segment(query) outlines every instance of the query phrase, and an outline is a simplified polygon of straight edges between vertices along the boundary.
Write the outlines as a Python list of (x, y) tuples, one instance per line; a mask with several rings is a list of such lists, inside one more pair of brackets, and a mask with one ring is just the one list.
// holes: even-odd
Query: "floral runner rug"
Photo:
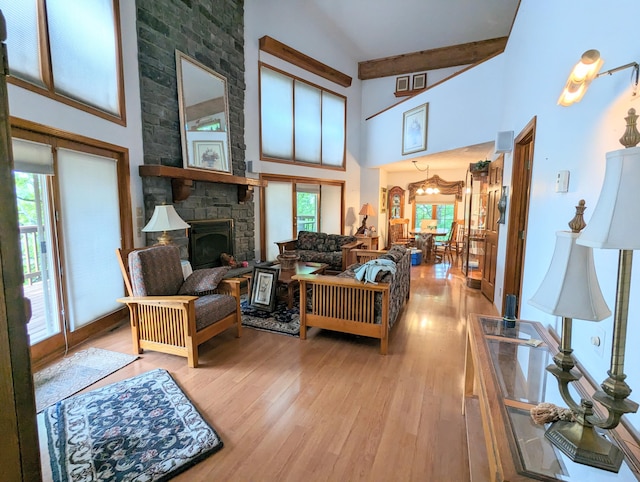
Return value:
[(35, 373), (34, 378), (36, 405), (38, 413), (49, 406), (74, 394), (136, 360), (139, 356), (126, 354), (95, 348), (90, 348), (79, 352)]
[(53, 479), (57, 481), (166, 481), (222, 448), (223, 443), (217, 433), (203, 418), (166, 370), (156, 369), (131, 378), (62, 400), (44, 411)]

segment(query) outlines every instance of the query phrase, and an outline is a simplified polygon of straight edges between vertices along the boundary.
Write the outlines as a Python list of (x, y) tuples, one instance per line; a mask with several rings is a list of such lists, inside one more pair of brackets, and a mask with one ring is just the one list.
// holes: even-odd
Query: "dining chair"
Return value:
[(452, 223), (446, 238), (442, 241), (435, 241), (435, 249), (436, 257), (440, 256), (443, 261), (446, 260), (447, 256), (448, 256), (451, 263), (453, 263), (453, 258), (452, 247), (456, 239), (457, 228), (458, 224), (454, 221)]
[(389, 248), (395, 244), (407, 247), (415, 246), (415, 237), (409, 236), (408, 229), (409, 223), (409, 219), (403, 218), (398, 218), (389, 220), (389, 239), (388, 246)]

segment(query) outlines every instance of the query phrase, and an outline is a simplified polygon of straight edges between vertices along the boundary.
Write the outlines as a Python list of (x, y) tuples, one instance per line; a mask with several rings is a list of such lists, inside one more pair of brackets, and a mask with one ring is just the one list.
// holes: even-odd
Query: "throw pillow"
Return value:
[(220, 267), (195, 270), (183, 283), (179, 291), (179, 295), (189, 295), (198, 296), (216, 289), (219, 283), (227, 273), (230, 268), (226, 266)]

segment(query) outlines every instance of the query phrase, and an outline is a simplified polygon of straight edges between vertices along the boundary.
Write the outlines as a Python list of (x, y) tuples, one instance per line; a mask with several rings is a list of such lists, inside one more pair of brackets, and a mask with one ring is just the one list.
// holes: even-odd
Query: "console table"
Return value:
[[(547, 427), (534, 424), (529, 413), (532, 407), (543, 401), (566, 407), (560, 395), (555, 377), (545, 370), (557, 350), (557, 343), (540, 323), (518, 320), (513, 328), (506, 327), (501, 318), (472, 314), (468, 318), (463, 403), (463, 411), (466, 420), (471, 480), (516, 481), (534, 480), (563, 481), (635, 481), (640, 479), (637, 448), (630, 446), (636, 441), (622, 424), (614, 431), (607, 432), (626, 455), (619, 473), (615, 473), (573, 462), (552, 445), (543, 435)], [(573, 384), (574, 399), (590, 396), (593, 391), (592, 385), (583, 380), (589, 376), (583, 372), (584, 376), (580, 384)], [(631, 441), (631, 445), (624, 443), (622, 439)]]

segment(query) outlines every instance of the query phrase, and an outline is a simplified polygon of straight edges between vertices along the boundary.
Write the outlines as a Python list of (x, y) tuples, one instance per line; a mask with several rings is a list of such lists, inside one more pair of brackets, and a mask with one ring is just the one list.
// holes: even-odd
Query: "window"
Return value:
[(30, 1), (0, 0), (0, 6), (7, 19), (7, 43), (10, 73), (9, 79), (14, 83), (111, 120), (117, 119), (124, 123), (123, 95), (118, 17), (118, 0), (54, 0)]
[(424, 219), (434, 219), (438, 221), (437, 228), (440, 231), (445, 231), (450, 229), (452, 222), (456, 219), (455, 204), (435, 203), (437, 204), (416, 202), (415, 207), (414, 228), (420, 228), (421, 221)]
[(346, 147), (346, 98), (342, 96), (262, 64), (260, 68), (261, 158), (266, 160), (289, 161), (332, 168), (344, 168)]

